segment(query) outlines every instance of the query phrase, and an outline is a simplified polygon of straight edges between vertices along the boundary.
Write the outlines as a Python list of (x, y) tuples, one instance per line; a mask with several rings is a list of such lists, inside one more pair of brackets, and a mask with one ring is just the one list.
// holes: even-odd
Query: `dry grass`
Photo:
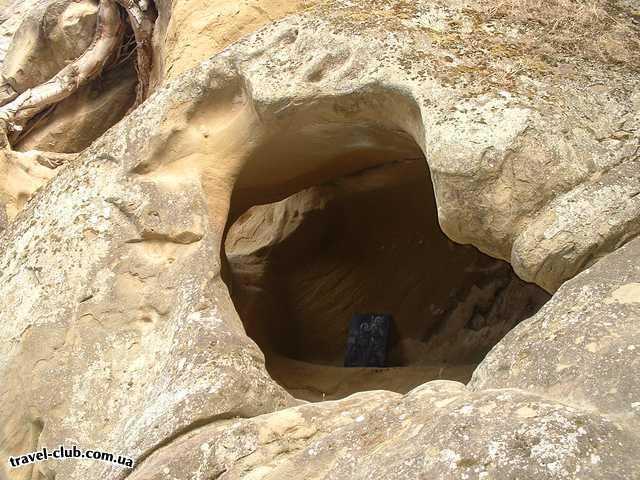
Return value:
[(640, 14), (617, 7), (613, 1), (597, 0), (482, 0), (465, 5), (461, 11), (472, 23), (472, 28), (462, 26), (459, 20), (453, 19), (443, 31), (429, 30), (425, 32), (434, 44), (456, 53), (459, 63), (434, 62), (430, 71), (446, 84), (462, 85), (470, 95), (479, 95), (497, 88), (519, 93), (530, 97), (536, 93), (529, 82), (523, 82), (521, 78), (536, 79), (551, 77), (565, 79), (602, 71), (602, 66), (628, 72), (640, 72)]
[(523, 36), (523, 40), (534, 52), (543, 53), (545, 45), (558, 51), (577, 56), (588, 57), (609, 63), (624, 64), (640, 68), (640, 60), (637, 52), (640, 47), (638, 40), (640, 36), (637, 27), (633, 23), (628, 11), (620, 11), (611, 0), (499, 0), (495, 2), (483, 2), (484, 6), (477, 11), (485, 21), (497, 20), (519, 26)]
[(590, 0), (586, 1), (572, 0), (502, 0), (488, 5), (485, 12), (488, 17), (507, 17), (512, 20), (523, 22), (534, 21), (541, 23), (551, 31), (565, 30), (574, 31), (586, 28), (593, 28), (601, 24), (616, 21), (608, 10), (609, 2), (604, 0)]

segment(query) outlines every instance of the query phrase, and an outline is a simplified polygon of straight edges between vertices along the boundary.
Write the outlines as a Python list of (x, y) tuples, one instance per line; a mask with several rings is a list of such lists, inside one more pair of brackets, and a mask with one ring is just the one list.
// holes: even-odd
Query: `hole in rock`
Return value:
[[(518, 279), (508, 263), (486, 256), (473, 247), (456, 244), (446, 237), (439, 227), (433, 189), (426, 162), (419, 151), (397, 151), (390, 161), (353, 162), (354, 171), (320, 176), (292, 194), (283, 188), (280, 201), (270, 203), (251, 202), (242, 186), (236, 187), (225, 241), (226, 277), (234, 303), (247, 332), (262, 349), (270, 375), (296, 397), (312, 401), (341, 398), (358, 391), (384, 389), (403, 393), (434, 378), (468, 381), (475, 366), (498, 341), (518, 323), (536, 312), (550, 297), (541, 288)], [(387, 355), (387, 368), (343, 368), (350, 320), (355, 313), (378, 312), (394, 315)], [(269, 188), (268, 197), (272, 200), (277, 189)], [(369, 154), (363, 150), (357, 154), (362, 159)]]

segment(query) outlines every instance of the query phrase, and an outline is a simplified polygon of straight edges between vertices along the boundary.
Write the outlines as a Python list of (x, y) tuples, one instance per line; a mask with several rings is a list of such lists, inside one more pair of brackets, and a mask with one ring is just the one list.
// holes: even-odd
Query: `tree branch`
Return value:
[(149, 80), (151, 71), (152, 59), (152, 36), (155, 19), (155, 13), (146, 0), (115, 0), (128, 14), (136, 42), (138, 83), (136, 93), (136, 99), (134, 107), (142, 103), (148, 94)]
[(124, 28), (115, 0), (100, 0), (96, 29), (91, 45), (81, 56), (65, 67), (47, 82), (27, 90), (8, 103), (0, 108), (0, 123), (4, 123), (4, 131), (19, 133), (30, 118), (49, 106), (58, 102), (69, 96), (81, 86), (99, 74), (118, 47), (122, 40)]

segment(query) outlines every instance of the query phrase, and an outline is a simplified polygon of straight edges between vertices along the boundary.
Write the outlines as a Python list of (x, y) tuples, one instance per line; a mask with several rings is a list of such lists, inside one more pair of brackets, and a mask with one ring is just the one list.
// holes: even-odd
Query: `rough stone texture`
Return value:
[[(174, 79), (62, 169), (0, 234), (0, 468), (6, 469), (6, 456), (32, 450), (41, 445), (75, 444), (133, 456), (139, 463), (133, 474), (98, 462), (52, 462), (35, 467), (44, 477), (68, 480), (146, 478), (215, 478), (227, 470), (227, 478), (421, 478), (529, 478), (638, 479), (637, 381), (630, 373), (637, 362), (637, 338), (636, 242), (610, 253), (636, 232), (638, 158), (640, 91), (636, 52), (638, 28), (628, 3), (607, 2), (610, 17), (597, 22), (605, 31), (586, 31), (580, 42), (530, 42), (545, 35), (544, 22), (520, 22), (508, 13), (487, 15), (486, 2), (335, 1), (269, 25)], [(427, 384), (407, 396), (373, 391), (341, 401), (274, 411), (297, 403), (266, 374), (263, 355), (245, 334), (220, 275), (220, 250), (233, 190), (239, 208), (278, 200), (309, 186), (382, 163), (403, 159), (417, 150), (424, 152), (433, 180), (440, 224), (449, 237), (511, 262), (519, 275), (552, 291), (594, 259), (605, 257), (588, 272), (565, 284), (545, 310), (497, 346), (468, 389), (456, 384)], [(198, 444), (180, 466), (172, 463), (186, 452), (173, 441)], [(28, 468), (11, 471), (11, 479), (39, 478)], [(553, 1), (538, 6), (542, 20), (552, 15)], [(596, 199), (577, 219), (575, 206)], [(596, 236), (588, 226), (608, 221)], [(527, 369), (510, 377), (511, 363)]]
[[(131, 166), (122, 155), (118, 161), (101, 146), (81, 161), (66, 166), (47, 187), (29, 203), (18, 219), (0, 238), (4, 246), (0, 272), (3, 297), (2, 321), (4, 338), (0, 355), (3, 382), (0, 394), (2, 465), (5, 469), (7, 455), (33, 450), (37, 446), (64, 443), (101, 446), (111, 451), (128, 452), (138, 458), (195, 423), (236, 416), (251, 416), (276, 409), (291, 402), (291, 398), (272, 382), (261, 367), (262, 355), (244, 333), (218, 276), (216, 234), (207, 223), (201, 189), (195, 183), (183, 190), (168, 189), (150, 182), (141, 182), (126, 174)], [(111, 478), (115, 473), (100, 473), (105, 464), (61, 462), (43, 469), (49, 476), (54, 468), (59, 478)], [(31, 478), (27, 468), (10, 478)], [(109, 143), (116, 147), (120, 135), (116, 131)], [(46, 213), (50, 204), (55, 214)]]
[(636, 239), (614, 252), (561, 287), (549, 303), (535, 316), (516, 327), (496, 346), (475, 372), (469, 388), (476, 390), (491, 388), (522, 388), (570, 404), (582, 405), (590, 410), (599, 411), (635, 432), (640, 431), (640, 382), (637, 374), (640, 362), (640, 239)]
[(175, 444), (152, 455), (139, 470), (128, 478), (135, 480), (158, 480), (172, 478), (202, 480), (219, 476), (230, 479), (249, 478), (272, 479), (294, 478), (317, 479), (396, 479), (419, 478), (455, 479), (561, 479), (592, 478), (621, 479), (638, 478), (637, 456), (640, 452), (636, 439), (605, 418), (516, 390), (490, 390), (479, 393), (466, 392), (462, 384), (439, 381), (423, 385), (403, 397), (389, 392), (370, 392), (358, 394), (341, 401), (306, 405), (246, 420), (238, 420), (200, 429), (182, 438)]
[(554, 199), (544, 211), (530, 223), (525, 234), (519, 236), (513, 246), (512, 263), (520, 266), (521, 271), (531, 272), (527, 280), (536, 282), (550, 290), (555, 289), (561, 279), (570, 278), (599, 259), (605, 253), (613, 251), (640, 233), (640, 203), (637, 198), (640, 193), (640, 175), (638, 169), (640, 158), (636, 156), (633, 161), (620, 164), (602, 173), (597, 173), (593, 178), (566, 194)]
[[(97, 0), (65, 0), (43, 1), (35, 2), (21, 21), (20, 25), (13, 34), (14, 38), (2, 63), (2, 75), (16, 91), (20, 93), (49, 79), (70, 61), (81, 55), (91, 42), (95, 28), (97, 9)], [(20, 15), (11, 16), (18, 19)]]
[(7, 51), (10, 47), (12, 38), (15, 32), (19, 27), (23, 19), (30, 9), (36, 8), (37, 3), (45, 3), (49, 0), (27, 0), (0, 0), (0, 63), (4, 61)]
[[(375, 167), (301, 191), (281, 201), (248, 209), (228, 228), (225, 244), (232, 298), (250, 337), (256, 340), (266, 356), (268, 372), (300, 398), (333, 398), (336, 386), (343, 393), (348, 382), (353, 392), (386, 387), (404, 393), (416, 386), (416, 379), (448, 378), (466, 382), (479, 360), (517, 323), (535, 313), (550, 297), (538, 286), (525, 283), (516, 276), (507, 263), (487, 256), (472, 247), (455, 245), (438, 228), (436, 205), (424, 158)], [(344, 362), (349, 319), (358, 312), (392, 312), (394, 317), (386, 366), (398, 367), (393, 374), (354, 372), (337, 373)], [(339, 383), (326, 382), (332, 377), (343, 378)], [(408, 381), (403, 389), (402, 377)]]
[(137, 79), (134, 66), (130, 61), (122, 66), (114, 68), (105, 72), (97, 79), (82, 87), (71, 96), (59, 103), (51, 113), (13, 147), (19, 151), (36, 150), (72, 153), (81, 151), (124, 116), (130, 108), (135, 98), (135, 87)]
[(177, 77), (200, 62), (221, 51), (232, 43), (268, 24), (294, 13), (307, 9), (320, 2), (319, 0), (246, 0), (242, 1), (214, 0), (183, 0), (179, 1), (157, 0), (160, 16), (154, 32), (154, 44), (155, 62), (153, 68), (152, 85), (157, 86), (169, 79)]
[[(339, 1), (321, 5), (306, 15), (293, 16), (226, 50), (219, 58), (230, 59), (244, 85), (237, 90), (272, 119), (264, 147), (270, 155), (278, 155), (286, 135), (312, 136), (312, 131), (295, 132), (289, 121), (314, 118), (331, 130), (342, 124), (345, 135), (360, 136), (362, 142), (382, 141), (376, 129), (400, 131), (411, 137), (427, 156), (435, 187), (441, 227), (449, 237), (461, 243), (472, 243), (488, 254), (511, 261), (517, 274), (552, 291), (582, 266), (614, 249), (628, 237), (624, 226), (633, 222), (639, 199), (628, 192), (635, 186), (594, 186), (600, 198), (578, 224), (570, 207), (588, 182), (611, 181), (597, 179), (616, 167), (637, 178), (639, 103), (637, 65), (624, 63), (618, 58), (633, 45), (615, 37), (610, 50), (618, 50), (618, 57), (593, 58), (596, 45), (577, 56), (545, 44), (545, 50), (526, 52), (528, 37), (518, 34), (513, 25), (496, 17), (482, 23), (484, 10), (473, 2), (448, 5), (378, 1), (356, 7)], [(303, 158), (297, 169), (285, 158), (278, 163), (248, 161), (239, 189), (262, 174), (263, 179), (250, 187), (254, 190), (276, 189), (286, 175), (307, 183), (330, 175), (333, 165), (327, 164), (318, 172), (318, 154), (293, 150), (291, 157)], [(599, 236), (581, 231), (604, 214), (612, 203), (620, 208), (614, 223)], [(614, 10), (617, 30), (635, 31), (633, 17), (626, 18), (623, 11)], [(497, 52), (479, 67), (477, 58), (485, 50)], [(577, 235), (571, 248), (567, 245), (565, 226)], [(269, 165), (274, 174), (263, 176), (260, 165)], [(356, 145), (340, 144), (341, 152), (356, 150)], [(514, 50), (518, 52), (519, 69), (514, 70)], [(324, 149), (320, 156), (327, 158), (337, 154)], [(323, 135), (338, 137), (340, 133), (326, 130)]]
[[(0, 215), (8, 220), (13, 219), (24, 207), (33, 194), (55, 175), (55, 165), (70, 158), (64, 155), (38, 152), (15, 152), (6, 150), (0, 152)], [(0, 221), (0, 231), (5, 226)]]
[[(336, 3), (314, 10), (314, 16), (293, 17), (228, 50), (222, 57), (232, 57), (250, 89), (256, 106), (280, 104), (276, 117), (284, 127), (266, 148), (269, 154), (284, 154), (277, 145), (296, 130), (291, 122), (305, 118), (329, 124), (341, 123), (346, 131), (357, 120), (361, 128), (347, 133), (374, 144), (373, 134), (362, 131), (365, 123), (372, 128), (400, 130), (410, 135), (426, 155), (435, 185), (441, 226), (447, 235), (458, 242), (474, 244), (487, 253), (511, 261), (517, 274), (552, 291), (586, 264), (612, 250), (629, 236), (625, 227), (635, 220), (639, 201), (626, 177), (637, 178), (639, 103), (637, 68), (621, 63), (598, 62), (558, 51), (546, 55), (519, 53), (519, 62), (529, 66), (512, 75), (515, 60), (508, 52), (497, 55), (479, 69), (476, 60), (481, 51), (524, 48), (518, 34), (495, 18), (481, 29), (473, 3), (431, 8), (426, 4), (372, 2), (369, 11)], [(307, 183), (329, 175), (329, 165), (316, 172), (317, 154), (297, 151), (295, 144), (289, 157), (301, 159), (297, 168), (284, 158), (277, 163), (262, 161), (272, 169), (253, 189), (280, 182), (284, 172)], [(579, 220), (568, 206), (588, 187), (599, 191), (599, 199)], [(618, 206), (615, 221), (600, 235), (586, 234), (612, 203)], [(245, 61), (237, 49), (276, 49), (263, 63), (252, 52)], [(607, 185), (607, 171), (626, 169), (614, 182), (627, 182), (626, 186)], [(247, 183), (263, 173), (258, 166), (246, 169), (240, 183)], [(308, 23), (315, 31), (314, 38), (322, 38), (323, 45), (317, 45), (305, 35)], [(568, 253), (567, 232), (575, 232), (574, 246)], [(307, 131), (299, 131), (300, 136), (319, 146), (323, 140), (306, 138)], [(340, 149), (354, 151), (344, 140)], [(338, 133), (325, 131), (322, 135), (338, 137)], [(543, 231), (542, 243), (540, 225), (552, 225)], [(365, 25), (370, 31), (365, 37), (361, 33)], [(321, 155), (331, 157), (325, 146)], [(384, 120), (375, 114), (384, 110)]]
[[(394, 312), (395, 352), (390, 352), (392, 364), (453, 361), (471, 363), (479, 359), (520, 320), (531, 316), (549, 297), (538, 288), (524, 283), (513, 274), (506, 263), (483, 255), (474, 248), (454, 245), (438, 229), (436, 210), (423, 158), (371, 169), (299, 192), (277, 203), (252, 207), (229, 228), (224, 249), (233, 277), (233, 295), (236, 305), (252, 337), (264, 339), (263, 350), (270, 345), (297, 357), (342, 363), (347, 336), (348, 318), (361, 311)], [(425, 343), (422, 354), (413, 352), (421, 342)]]

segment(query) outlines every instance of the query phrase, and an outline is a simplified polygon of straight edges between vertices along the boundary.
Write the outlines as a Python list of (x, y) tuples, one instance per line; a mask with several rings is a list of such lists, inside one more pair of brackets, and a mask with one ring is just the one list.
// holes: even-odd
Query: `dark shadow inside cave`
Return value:
[[(403, 392), (437, 377), (467, 382), (475, 366), (498, 341), (519, 322), (535, 313), (550, 298), (541, 288), (518, 279), (508, 263), (484, 255), (475, 248), (452, 243), (439, 228), (433, 191), (424, 158), (379, 165), (303, 190), (276, 203), (255, 206), (245, 211), (228, 230), (225, 245), (232, 298), (246, 329), (265, 354), (269, 373), (295, 396), (309, 400), (339, 398), (360, 390), (385, 389)], [(395, 319), (388, 356), (388, 368), (343, 368), (349, 321), (355, 312), (390, 312)]]
[[(300, 109), (279, 124), (279, 130), (258, 146), (239, 176), (234, 189), (223, 251), (226, 261), (224, 276), (234, 304), (247, 332), (265, 354), (267, 368), (272, 377), (299, 399), (314, 400), (341, 398), (358, 391), (381, 389), (404, 392), (433, 379), (468, 381), (475, 366), (498, 341), (519, 322), (533, 315), (550, 297), (543, 289), (518, 279), (508, 263), (487, 256), (473, 247), (452, 243), (440, 229), (432, 182), (427, 163), (414, 138), (421, 132), (405, 133), (421, 123), (415, 106), (402, 97), (388, 97), (387, 115), (380, 117), (379, 106), (370, 112), (359, 104), (367, 118), (345, 117), (342, 108), (314, 104), (312, 109)], [(343, 368), (350, 319), (355, 313), (384, 312), (394, 315), (388, 355), (388, 368)], [(373, 97), (377, 105), (385, 95)], [(377, 116), (386, 123), (366, 119)]]

